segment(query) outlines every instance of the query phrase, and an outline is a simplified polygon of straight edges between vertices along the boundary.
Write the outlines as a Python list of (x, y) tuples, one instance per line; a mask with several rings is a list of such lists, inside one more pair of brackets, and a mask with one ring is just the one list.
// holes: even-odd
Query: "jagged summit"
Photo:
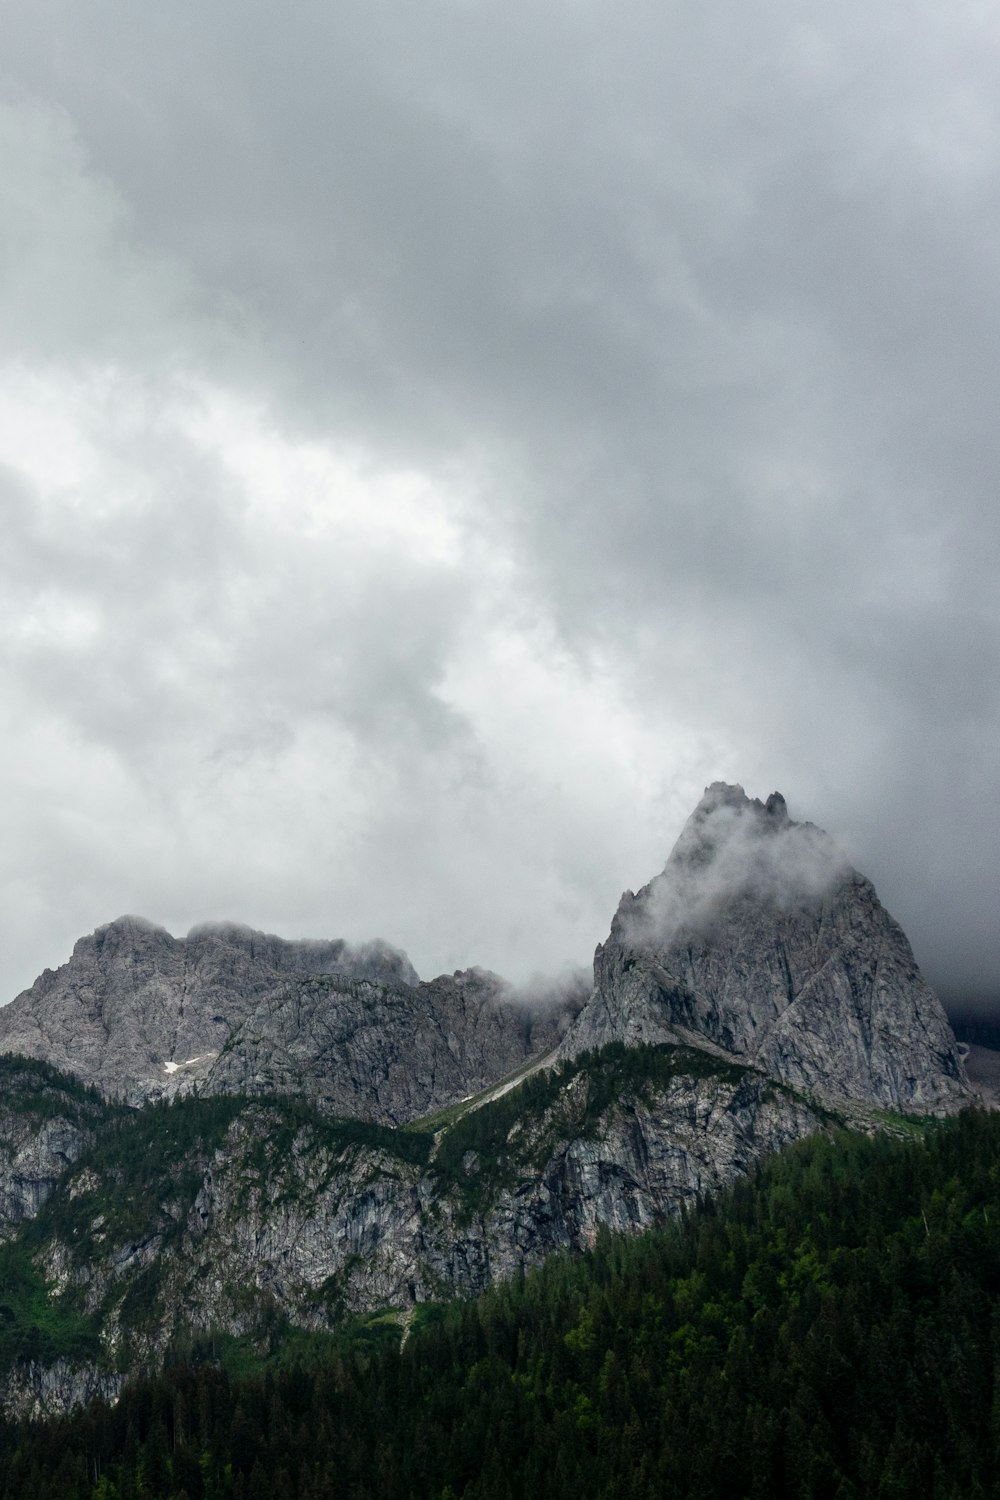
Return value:
[[(668, 866), (683, 861), (693, 865), (715, 862), (721, 850), (737, 850), (747, 856), (754, 841), (772, 838), (793, 829), (809, 831), (795, 835), (801, 842), (808, 841), (822, 862), (831, 865), (846, 862), (830, 837), (810, 823), (795, 823), (789, 816), (786, 800), (779, 791), (772, 792), (765, 801), (748, 796), (741, 785), (715, 782), (708, 787), (686, 823), (669, 856)], [(787, 859), (787, 851), (782, 849), (779, 856)], [(825, 860), (818, 853), (823, 849)]]
[(212, 1059), (256, 1003), (295, 977), (330, 974), (394, 985), (417, 985), (418, 976), (404, 953), (381, 942), (353, 946), (342, 940), (291, 941), (230, 923), (200, 925), (184, 938), (173, 937), (165, 928), (136, 916), (123, 916), (78, 940), (68, 961), (55, 970), (47, 969), (33, 985), (0, 1010), (0, 1050), (41, 1058), (74, 1073), (106, 1091), (138, 1099), (161, 1085), (181, 1086), (188, 1077), (187, 1063)]
[(717, 782), (709, 786), (681, 832), (662, 873), (636, 894), (624, 893), (607, 939), (595, 952), (594, 993), (562, 1045), (568, 1055), (605, 1042), (680, 1041), (721, 1049), (795, 1086), (888, 1108), (946, 1110), (968, 1101), (958, 1049), (940, 1003), (923, 979), (903, 932), (880, 904), (871, 883), (853, 869), (833, 839), (813, 824), (792, 821), (781, 793), (751, 800), (741, 786)]
[(707, 786), (691, 817), (726, 805), (742, 809), (747, 808), (774, 813), (787, 814), (787, 805), (784, 796), (778, 791), (772, 792), (764, 802), (757, 798), (750, 798), (741, 784), (716, 781)]
[(637, 896), (626, 892), (615, 920), (618, 928), (659, 947), (681, 928), (707, 929), (728, 904), (741, 895), (761, 906), (782, 908), (825, 895), (851, 870), (846, 855), (828, 835), (812, 823), (792, 821), (783, 795), (773, 791), (765, 802), (747, 796), (742, 786), (717, 782), (709, 786), (685, 824), (669, 856), (664, 871)]
[(422, 984), (406, 954), (379, 940), (352, 946), (342, 940), (287, 940), (231, 922), (199, 924), (184, 939), (140, 918), (124, 917), (77, 941), (69, 962), (45, 973), (0, 1013), (0, 1050), (43, 1059), (132, 1102), (177, 1092), (307, 1093), (339, 1113), (397, 1123), (453, 1102), (500, 1079), (535, 1053), (551, 1051), (582, 1002), (540, 995), (524, 1000), (501, 978), (477, 967)]
[(74, 946), (74, 950), (93, 946), (99, 949), (107, 943), (117, 943), (130, 940), (137, 936), (151, 936), (173, 942), (173, 937), (165, 927), (138, 914), (123, 914), (99, 926), (91, 933), (80, 938)]

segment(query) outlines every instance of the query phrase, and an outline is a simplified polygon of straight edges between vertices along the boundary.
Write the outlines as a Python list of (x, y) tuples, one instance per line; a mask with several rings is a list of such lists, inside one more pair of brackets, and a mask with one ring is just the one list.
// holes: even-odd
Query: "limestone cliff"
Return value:
[(0, 1241), (11, 1239), (25, 1221), (35, 1217), (62, 1178), (89, 1145), (106, 1112), (97, 1094), (44, 1064), (28, 1063), (16, 1057), (0, 1057)]

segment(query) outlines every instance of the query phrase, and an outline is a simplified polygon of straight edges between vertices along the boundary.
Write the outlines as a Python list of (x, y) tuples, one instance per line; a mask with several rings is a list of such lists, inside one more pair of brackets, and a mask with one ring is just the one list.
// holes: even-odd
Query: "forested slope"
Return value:
[(377, 1500), (518, 1500), (525, 1496), (644, 1500), (648, 1497), (830, 1497), (961, 1497), (997, 1495), (1000, 1452), (1000, 1117), (971, 1111), (944, 1124), (921, 1122), (908, 1136), (814, 1135), (676, 1225), (631, 1240), (607, 1235), (584, 1257), (554, 1257), (538, 1272), (496, 1288), (479, 1300), (423, 1310), (404, 1345), (343, 1340), (309, 1367), (278, 1367), (240, 1378), (228, 1373), (210, 1344), (153, 1382), (130, 1388), (114, 1409), (99, 1404), (60, 1422), (7, 1428), (0, 1441), (0, 1500), (252, 1497)]

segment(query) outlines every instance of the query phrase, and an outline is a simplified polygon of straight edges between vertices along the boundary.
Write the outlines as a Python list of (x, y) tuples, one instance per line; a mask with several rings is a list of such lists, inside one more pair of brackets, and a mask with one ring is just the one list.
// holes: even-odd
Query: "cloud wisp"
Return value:
[(642, 948), (663, 951), (684, 933), (710, 936), (720, 915), (736, 901), (747, 898), (755, 905), (788, 911), (820, 901), (852, 872), (845, 852), (822, 830), (812, 824), (791, 821), (782, 796), (773, 793), (766, 803), (746, 797), (741, 787), (717, 783), (710, 786), (676, 842), (664, 870), (619, 914), (627, 941)]

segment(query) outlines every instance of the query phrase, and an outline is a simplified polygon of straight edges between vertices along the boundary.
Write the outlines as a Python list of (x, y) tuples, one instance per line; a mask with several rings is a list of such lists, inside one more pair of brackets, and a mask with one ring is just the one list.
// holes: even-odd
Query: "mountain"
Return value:
[(623, 895), (607, 940), (596, 950), (592, 990), (555, 989), (527, 1004), (499, 977), (475, 968), (421, 984), (404, 954), (382, 942), (354, 948), (342, 941), (290, 942), (230, 924), (197, 928), (183, 940), (137, 918), (121, 918), (78, 942), (69, 961), (0, 1010), (0, 1051), (39, 1057), (131, 1103), (181, 1092), (306, 1092), (330, 1111), (399, 1124), (458, 1101), (557, 1047), (565, 1058), (611, 1041), (680, 1043), (710, 1050), (835, 1103), (852, 1100), (892, 1110), (949, 1111), (969, 1100), (960, 1054), (940, 1003), (921, 976), (908, 942), (865, 880), (821, 829), (791, 820), (780, 793), (762, 803), (737, 786), (714, 783), (691, 815), (660, 875), (638, 892)]
[(832, 1101), (859, 1100), (891, 1110), (944, 1112), (963, 1106), (970, 1098), (958, 1048), (940, 1002), (923, 979), (902, 930), (883, 908), (870, 881), (852, 869), (829, 836), (811, 824), (791, 821), (781, 794), (751, 800), (740, 786), (712, 784), (688, 820), (661, 874), (638, 892), (623, 894), (607, 941), (596, 950), (593, 994), (562, 1045), (564, 1056), (611, 1040), (679, 1042), (717, 1047), (727, 1056), (751, 1063), (777, 1079)]
[(527, 1004), (500, 978), (475, 968), (421, 984), (404, 955), (384, 944), (290, 943), (234, 926), (195, 929), (185, 940), (129, 917), (97, 931), (0, 1014), (0, 1052), (0, 1065), (0, 1405), (40, 1413), (119, 1389), (127, 1371), (156, 1368), (172, 1348), (202, 1334), (265, 1344), (282, 1329), (331, 1330), (347, 1315), (389, 1308), (406, 1319), (418, 1303), (476, 1293), (563, 1250), (585, 1250), (603, 1227), (631, 1234), (665, 1222), (799, 1138), (838, 1125), (907, 1133), (915, 1115), (953, 1113), (972, 1099), (953, 1035), (900, 930), (825, 833), (790, 819), (782, 798), (749, 799), (740, 787), (713, 784), (693, 813), (660, 875), (635, 895), (627, 892), (595, 957), (593, 988), (556, 987)]
[(354, 947), (342, 941), (288, 941), (232, 924), (205, 925), (181, 939), (139, 918), (125, 916), (78, 941), (67, 964), (48, 971), (0, 1012), (0, 1051), (40, 1058), (132, 1103), (188, 1091), (311, 1091), (341, 1112), (394, 1121), (413, 1117), (478, 1090), (559, 1041), (569, 1010), (542, 997), (532, 1007), (519, 1002), (505, 981), (476, 969), (422, 985), (405, 954), (380, 941)]
[(32, 987), (0, 1010), (0, 1051), (41, 1058), (98, 1086), (104, 1092), (137, 1100), (186, 1083), (191, 1065), (214, 1058), (250, 1007), (294, 976), (337, 974), (370, 981), (415, 984), (418, 978), (405, 955), (381, 942), (353, 947), (342, 941), (287, 941), (234, 924), (205, 924), (181, 939), (138, 917), (121, 917), (78, 941), (68, 962), (54, 971), (46, 969)]

